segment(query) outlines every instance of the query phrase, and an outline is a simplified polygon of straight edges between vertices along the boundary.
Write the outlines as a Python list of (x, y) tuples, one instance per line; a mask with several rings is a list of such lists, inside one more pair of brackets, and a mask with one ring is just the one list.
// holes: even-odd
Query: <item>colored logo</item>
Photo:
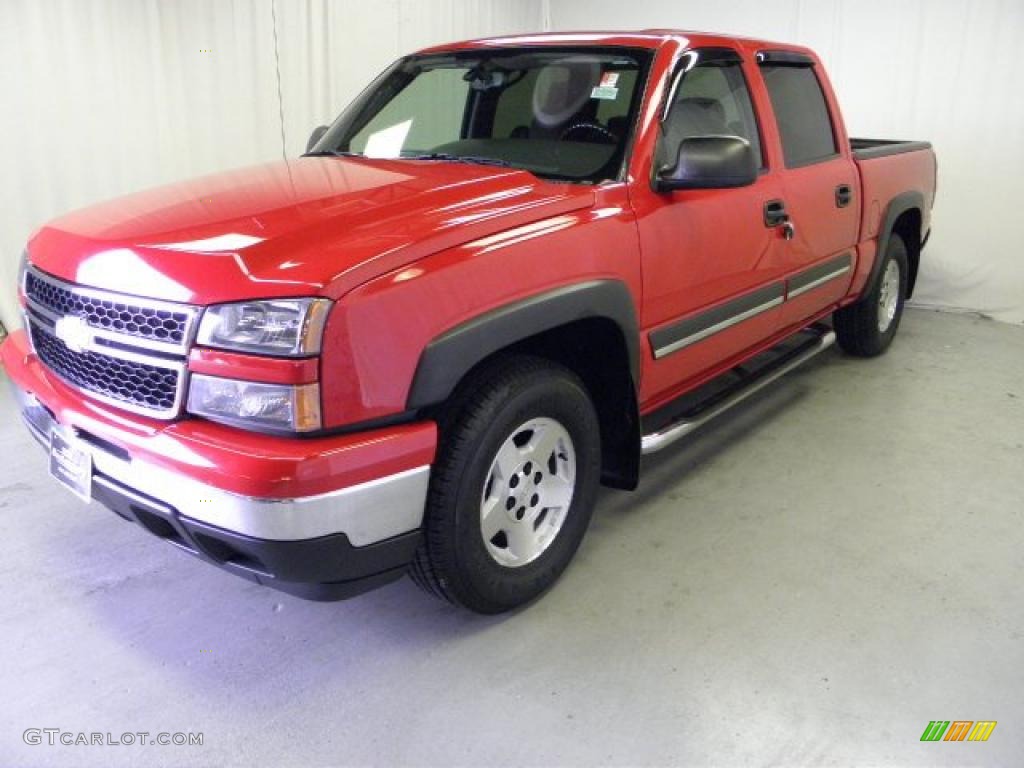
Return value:
[(997, 724), (997, 721), (930, 721), (920, 740), (925, 741), (987, 741)]

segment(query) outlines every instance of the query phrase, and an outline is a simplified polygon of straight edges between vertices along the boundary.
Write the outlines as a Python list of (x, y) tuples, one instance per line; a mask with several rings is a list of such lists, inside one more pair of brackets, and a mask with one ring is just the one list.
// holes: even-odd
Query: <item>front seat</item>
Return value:
[[(673, 106), (665, 123), (665, 139), (660, 145), (665, 148), (678, 147), (682, 139), (699, 136), (718, 135), (730, 135), (734, 133), (729, 128), (723, 105), (716, 99), (705, 97), (688, 97), (680, 100)], [(660, 164), (674, 163), (675, 158), (659, 157)]]

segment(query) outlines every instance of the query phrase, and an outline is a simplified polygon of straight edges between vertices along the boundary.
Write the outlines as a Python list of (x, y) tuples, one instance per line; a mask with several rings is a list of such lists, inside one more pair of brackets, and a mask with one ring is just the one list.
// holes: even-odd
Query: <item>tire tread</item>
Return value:
[(478, 371), (469, 375), (445, 405), (438, 418), (439, 437), (437, 455), (432, 469), (425, 514), (423, 538), (409, 567), (409, 574), (414, 583), (427, 593), (456, 605), (462, 605), (478, 612), (493, 613), (497, 610), (479, 600), (466, 599), (468, 584), (453, 590), (452, 583), (457, 577), (455, 564), (449, 561), (449, 549), (445, 545), (453, 535), (451, 521), (441, 515), (430, 515), (430, 509), (449, 508), (457, 503), (458, 485), (470, 445), (489, 422), (490, 415), (511, 393), (527, 386), (538, 377), (550, 377), (554, 371), (575, 379), (575, 374), (562, 366), (541, 358), (518, 354), (499, 358)]
[(846, 353), (858, 357), (874, 357), (883, 353), (888, 347), (898, 327), (902, 312), (902, 297), (900, 307), (891, 328), (884, 333), (878, 332), (878, 297), (886, 266), (890, 259), (895, 258), (900, 261), (901, 275), (901, 288), (905, 285), (908, 265), (906, 244), (900, 233), (893, 233), (889, 241), (886, 251), (882, 256), (883, 262), (874, 282), (858, 301), (840, 309), (833, 313), (833, 324), (838, 344)]

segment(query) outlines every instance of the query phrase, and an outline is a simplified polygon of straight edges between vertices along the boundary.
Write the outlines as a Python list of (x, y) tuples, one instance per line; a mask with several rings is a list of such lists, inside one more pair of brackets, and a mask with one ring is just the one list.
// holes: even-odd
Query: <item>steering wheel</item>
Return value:
[(618, 137), (608, 129), (598, 123), (587, 121), (573, 123), (560, 134), (559, 140), (566, 141), (574, 134), (582, 134), (597, 138), (599, 140), (589, 139), (574, 139), (578, 141), (590, 141), (593, 143), (610, 144), (614, 144), (618, 142)]

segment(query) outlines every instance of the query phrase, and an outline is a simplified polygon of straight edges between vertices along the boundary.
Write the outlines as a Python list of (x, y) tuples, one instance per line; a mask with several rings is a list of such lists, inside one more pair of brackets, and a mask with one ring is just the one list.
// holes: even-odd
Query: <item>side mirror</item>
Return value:
[(310, 152), (328, 130), (328, 126), (324, 125), (320, 125), (313, 130), (306, 146), (306, 153)]
[(730, 188), (746, 186), (755, 183), (758, 173), (757, 162), (749, 142), (737, 136), (697, 136), (681, 140), (675, 165), (662, 168), (657, 174), (655, 184), (657, 192), (668, 192), (673, 190)]

